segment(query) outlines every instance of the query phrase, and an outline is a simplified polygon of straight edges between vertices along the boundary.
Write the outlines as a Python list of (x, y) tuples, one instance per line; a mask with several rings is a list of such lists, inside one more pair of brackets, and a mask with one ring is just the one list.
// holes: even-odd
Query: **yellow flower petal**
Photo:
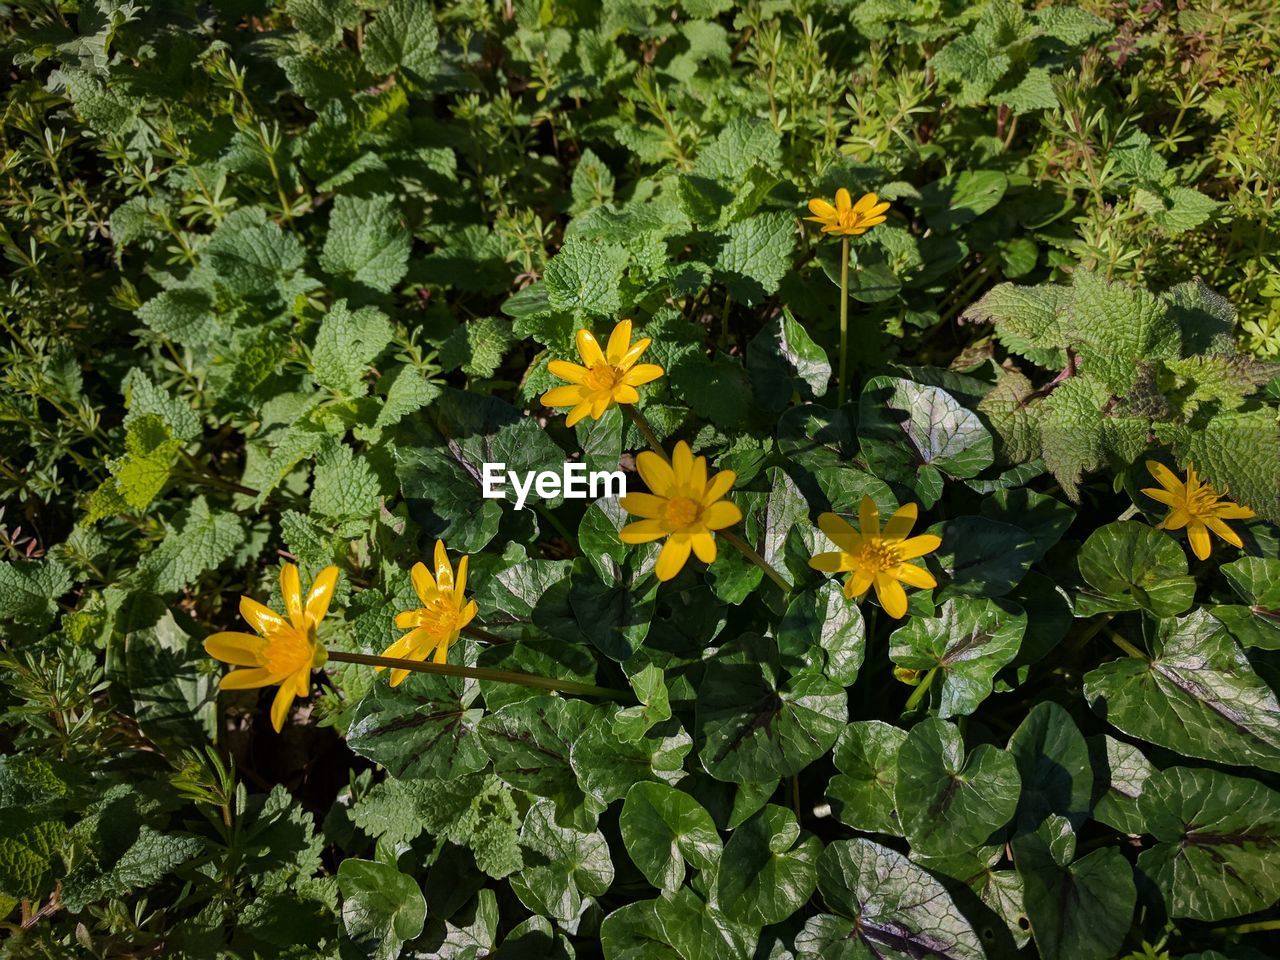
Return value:
[(880, 536), (879, 517), (878, 510), (872, 498), (864, 493), (859, 506), (859, 514), (860, 532), (863, 538), (873, 538)]
[(1178, 500), (1178, 496), (1174, 493), (1162, 488), (1142, 488), (1141, 492), (1150, 498), (1169, 506), (1174, 506)]
[(631, 369), (652, 343), (651, 338), (641, 338), (632, 345), (619, 359), (614, 365), (616, 369), (625, 373)]
[(1166, 489), (1175, 493), (1181, 491), (1184, 485), (1168, 467), (1163, 464), (1153, 460), (1147, 460), (1145, 464), (1150, 474)]
[(326, 614), (335, 588), (339, 573), (337, 566), (332, 565), (323, 569), (316, 577), (312, 584), (305, 602), (305, 614), (313, 624), (318, 624)]
[(654, 452), (650, 451), (642, 451), (636, 457), (637, 470), (651, 491), (658, 496), (669, 497), (673, 495), (675, 484), (675, 475), (671, 466)]
[(886, 524), (883, 533), (884, 538), (890, 540), (900, 540), (905, 538), (910, 532), (918, 517), (918, 506), (914, 503), (908, 503), (899, 507)]
[(808, 208), (815, 217), (809, 219), (824, 221), (834, 220), (837, 216), (837, 210), (832, 204), (825, 200), (820, 198), (813, 198), (808, 201)]
[(566, 426), (572, 427), (578, 422), (591, 413), (592, 405), (590, 401), (584, 400), (572, 409), (566, 417)]
[(895, 619), (900, 619), (906, 614), (908, 604), (905, 592), (898, 581), (886, 573), (877, 573), (874, 582), (877, 597), (887, 614)]
[(255, 630), (264, 637), (287, 625), (287, 621), (279, 614), (263, 604), (247, 596), (242, 596), (240, 601), (239, 608), (242, 617)]
[(630, 347), (632, 331), (632, 323), (630, 319), (624, 319), (615, 325), (607, 343), (606, 352), (606, 359), (610, 365), (617, 366), (621, 364), (622, 359)]
[(742, 513), (739, 507), (730, 501), (720, 500), (705, 508), (701, 517), (702, 523), (710, 530), (718, 530), (727, 528), (742, 521)]
[(278, 681), (265, 667), (250, 668), (234, 670), (224, 675), (220, 681), (219, 688), (223, 690), (246, 689), (258, 688), (270, 685)]
[(305, 628), (302, 618), (303, 614), (303, 606), (299, 573), (297, 565), (290, 563), (286, 563), (281, 566), (280, 585), (286, 611), (293, 626), (299, 629)]
[(551, 360), (548, 364), (548, 370), (551, 374), (572, 384), (582, 384), (590, 372), (587, 368), (567, 361), (559, 360)]
[(666, 536), (667, 532), (657, 519), (646, 519), (626, 524), (619, 532), (619, 538), (621, 542), (632, 545), (645, 543), (660, 539)]
[(821, 531), (835, 544), (842, 550), (851, 553), (855, 553), (861, 548), (862, 538), (849, 523), (835, 513), (828, 512), (820, 515), (818, 519), (818, 525)]
[(544, 405), (552, 407), (572, 407), (583, 401), (587, 393), (581, 385), (566, 385), (550, 389), (542, 395), (541, 401)]
[(861, 569), (855, 569), (845, 583), (844, 594), (848, 599), (858, 599), (865, 595), (875, 578), (871, 572)]
[(687, 561), (691, 551), (690, 537), (686, 534), (675, 534), (668, 538), (661, 551), (655, 568), (655, 572), (659, 580), (664, 582), (670, 580), (678, 574)]
[(1228, 526), (1222, 519), (1212, 516), (1204, 517), (1204, 524), (1226, 542), (1238, 548), (1243, 548), (1243, 543), (1239, 535)]
[(899, 558), (904, 561), (918, 558), (938, 549), (941, 544), (941, 538), (935, 535), (924, 534), (901, 541), (897, 546), (896, 551)]
[(454, 584), (454, 578), (453, 569), (448, 557), (444, 542), (437, 539), (434, 550), (434, 556), (435, 578), (438, 589), (445, 592), (452, 591)]
[(910, 586), (922, 589), (930, 589), (937, 586), (937, 580), (926, 570), (911, 563), (900, 563), (891, 571), (891, 575)]
[(813, 569), (827, 573), (834, 573), (845, 572), (851, 568), (845, 564), (845, 554), (841, 552), (825, 552), (812, 556), (807, 563)]
[(858, 201), (852, 207), (853, 212), (862, 216), (867, 216), (872, 208), (877, 204), (877, 196), (873, 193), (867, 193), (860, 197)]
[(239, 666), (259, 666), (262, 662), (261, 653), (267, 642), (264, 638), (251, 634), (235, 632), (220, 632), (211, 635), (204, 640), (203, 647), (207, 654), (223, 662)]
[(1211, 552), (1211, 542), (1208, 530), (1204, 523), (1193, 519), (1187, 525), (1188, 540), (1196, 557), (1202, 560), (1207, 559)]
[(277, 733), (281, 732), (296, 693), (289, 684), (282, 684), (277, 691), (273, 701), (270, 713), (271, 721), (273, 727)]
[(455, 597), (460, 600), (464, 595), (467, 582), (469, 567), (469, 555), (463, 555), (460, 559), (454, 589)]
[(627, 513), (646, 518), (659, 518), (665, 515), (666, 499), (651, 494), (641, 493), (629, 493), (619, 499), (619, 504)]
[(585, 365), (589, 368), (606, 363), (605, 357), (594, 335), (584, 329), (579, 329), (576, 334), (576, 344), (580, 355)]
[(700, 533), (691, 535), (691, 543), (694, 554), (703, 562), (709, 564), (715, 561), (717, 554), (717, 549), (714, 537), (709, 533)]
[(701, 498), (701, 502), (704, 506), (708, 506), (725, 496), (732, 488), (736, 480), (736, 472), (729, 470), (721, 470), (710, 478)]
[(694, 459), (690, 446), (684, 441), (680, 441), (675, 445), (672, 455), (672, 466), (676, 486), (683, 489), (687, 484), (693, 467)]
[(836, 195), (836, 202), (835, 206), (838, 213), (841, 215), (848, 213), (852, 208), (852, 201), (850, 193), (847, 189), (842, 187), (837, 190)]
[(633, 404), (639, 402), (639, 395), (635, 388), (625, 383), (621, 382), (615, 385), (612, 396), (613, 400), (618, 403)]
[(663, 376), (664, 370), (661, 366), (654, 364), (638, 364), (626, 371), (620, 382), (630, 386), (635, 387), (651, 382)]
[(437, 583), (424, 563), (416, 562), (411, 570), (411, 581), (421, 602), (428, 604), (437, 590)]

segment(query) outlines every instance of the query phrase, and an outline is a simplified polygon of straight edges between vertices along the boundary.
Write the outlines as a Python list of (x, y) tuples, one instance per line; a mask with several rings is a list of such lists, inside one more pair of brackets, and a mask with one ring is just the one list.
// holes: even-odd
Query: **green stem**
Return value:
[(1147, 659), (1147, 656), (1135, 646), (1128, 641), (1121, 637), (1114, 630), (1107, 630), (1108, 639), (1120, 649), (1131, 657), (1142, 659)]
[(652, 428), (640, 412), (632, 404), (620, 404), (619, 406), (645, 438), (651, 449), (665, 461), (669, 463), (670, 459), (661, 444)]
[(567, 680), (555, 679), (512, 671), (487, 668), (458, 666), (453, 664), (416, 661), (397, 658), (329, 650), (328, 655), (329, 660), (420, 672), (446, 676), (453, 676), (515, 684), (540, 689), (613, 699), (634, 699), (630, 692)]
[(461, 628), (461, 632), (468, 635), (491, 644), (496, 645), (509, 644), (515, 642), (509, 639), (498, 635), (478, 627), (468, 626)]
[(759, 567), (785, 594), (790, 593), (792, 587), (775, 568), (771, 565), (743, 539), (735, 533), (726, 529), (715, 531), (718, 536), (722, 537), (733, 546), (749, 560)]
[(1280, 930), (1280, 920), (1270, 920), (1243, 924), (1228, 928), (1218, 929), (1213, 932), (1217, 933), (1245, 934), (1275, 930)]
[(533, 505), (537, 513), (546, 520), (561, 537), (568, 543), (576, 549), (577, 547), (577, 539), (554, 514), (553, 512), (542, 504), (534, 502)]
[(931, 686), (939, 668), (935, 668), (929, 670), (923, 679), (916, 687), (906, 702), (905, 709), (908, 711), (915, 709), (926, 694)]
[(840, 337), (837, 406), (843, 405), (847, 394), (848, 321), (848, 303), (850, 244), (849, 238), (846, 236), (842, 238), (841, 257)]

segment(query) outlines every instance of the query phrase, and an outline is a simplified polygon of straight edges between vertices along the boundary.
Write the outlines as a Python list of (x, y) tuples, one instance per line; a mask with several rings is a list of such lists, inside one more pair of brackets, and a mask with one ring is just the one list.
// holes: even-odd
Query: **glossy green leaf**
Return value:
[(1120, 521), (1099, 528), (1087, 538), (1078, 557), (1080, 573), (1100, 596), (1088, 598), (1087, 612), (1144, 609), (1159, 617), (1173, 616), (1186, 610), (1193, 602), (1195, 581), (1187, 575), (1187, 561), (1182, 547), (1165, 533), (1136, 521)]
[(848, 716), (845, 691), (827, 678), (807, 673), (785, 681), (778, 676), (776, 648), (766, 638), (747, 633), (725, 647), (707, 663), (697, 697), (695, 744), (702, 765), (714, 778), (736, 782), (766, 782), (797, 773), (831, 748)]
[(1187, 755), (1234, 765), (1280, 771), (1280, 703), (1271, 688), (1256, 673), (1225, 627), (1202, 609), (1182, 618), (1161, 621), (1150, 657), (1124, 657), (1104, 664), (1084, 677), (1085, 695), (1097, 715), (1127, 734)]
[(722, 847), (721, 839), (710, 816), (702, 805), (687, 793), (666, 784), (648, 782), (636, 784), (628, 791), (620, 813), (619, 825), (623, 842), (632, 860), (651, 884), (669, 894), (684, 882), (686, 861), (699, 870), (710, 870), (719, 861)]
[(855, 684), (864, 659), (866, 630), (860, 608), (844, 596), (841, 585), (834, 581), (826, 581), (814, 589), (794, 594), (778, 629), (778, 648), (785, 661), (792, 659), (815, 666), (836, 683), (846, 687)]
[(987, 960), (982, 944), (943, 886), (929, 874), (893, 850), (864, 839), (835, 841), (826, 847), (818, 858), (818, 886), (827, 907), (837, 914), (820, 914), (809, 919), (795, 938), (797, 957), (803, 960), (918, 960), (931, 955), (949, 960)]
[(365, 945), (368, 956), (377, 960), (392, 960), (400, 954), (401, 944), (421, 934), (426, 916), (427, 904), (417, 883), (390, 863), (352, 859), (343, 860), (338, 869), (337, 876), (338, 888), (343, 898), (342, 917), (348, 935)]
[(759, 926), (782, 922), (808, 900), (816, 885), (816, 862), (823, 845), (816, 836), (802, 832), (793, 811), (770, 803), (733, 831), (724, 848), (717, 874), (716, 901), (727, 916), (744, 923)]
[(881, 721), (851, 722), (839, 736), (832, 758), (840, 773), (833, 777), (827, 789), (827, 798), (837, 819), (854, 829), (900, 836), (902, 831), (895, 808), (894, 793), (898, 776), (898, 753), (907, 736), (906, 731)]
[(1217, 921), (1265, 909), (1280, 898), (1280, 879), (1275, 868), (1275, 851), (1280, 845), (1280, 794), (1253, 780), (1201, 768), (1174, 767), (1151, 774), (1136, 802), (1146, 830), (1158, 843), (1138, 856), (1138, 868), (1159, 888), (1171, 916), (1206, 921)]
[(584, 896), (598, 897), (604, 894), (613, 882), (614, 872), (606, 839), (600, 831), (583, 831), (557, 825), (554, 816), (554, 803), (541, 799), (526, 812), (520, 835), (524, 868), (510, 878), (512, 888), (525, 906), (536, 914), (548, 916), (562, 923), (573, 921), (580, 913)]
[(988, 744), (981, 744), (966, 756), (960, 731), (952, 724), (930, 717), (912, 728), (899, 749), (894, 801), (902, 829), (915, 852), (927, 856), (948, 856), (981, 846), (1012, 818), (1017, 807), (1021, 783), (1015, 757)]
[(944, 718), (970, 714), (990, 695), (994, 676), (1017, 655), (1027, 623), (1027, 616), (1017, 605), (1004, 601), (957, 597), (943, 604), (937, 617), (913, 617), (891, 635), (889, 655), (893, 662), (903, 667), (924, 672), (936, 671), (929, 690), (931, 702), (936, 703), (939, 715)]
[(476, 735), (476, 727), (484, 711), (473, 705), (476, 694), (475, 686), (460, 679), (413, 673), (394, 689), (380, 676), (356, 707), (347, 736), (348, 744), (356, 753), (380, 764), (394, 777), (409, 778), (454, 779), (483, 769), (490, 762)]

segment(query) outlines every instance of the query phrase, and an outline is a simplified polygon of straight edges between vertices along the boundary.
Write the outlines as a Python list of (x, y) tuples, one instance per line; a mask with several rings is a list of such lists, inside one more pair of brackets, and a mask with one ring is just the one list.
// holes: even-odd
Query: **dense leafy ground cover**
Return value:
[[(1280, 17), (1270, 0), (1095, 2), (484, 2), (409, 0), (25, 0), (0, 9), (5, 26), (0, 403), (0, 954), (11, 957), (998, 958), (1251, 958), (1273, 955), (1280, 879), (1280, 284), (1276, 185), (1280, 177)], [(602, 411), (543, 400), (625, 317), (654, 365)], [(483, 463), (559, 471), (567, 460), (628, 472), (633, 498), (482, 500)], [(841, 296), (842, 239), (801, 218), (842, 187), (889, 202), (884, 221), (849, 238), (848, 300)], [(387, 651), (453, 672), (378, 673), (354, 659)], [(847, 375), (839, 382), (841, 301), (849, 304)], [(672, 517), (708, 534), (658, 541)], [(673, 481), (638, 424), (676, 465)]]

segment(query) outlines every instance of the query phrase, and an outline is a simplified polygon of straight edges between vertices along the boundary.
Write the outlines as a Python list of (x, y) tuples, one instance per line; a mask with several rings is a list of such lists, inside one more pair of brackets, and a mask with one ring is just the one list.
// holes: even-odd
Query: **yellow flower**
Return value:
[(916, 503), (909, 503), (899, 507), (881, 531), (878, 512), (871, 497), (864, 495), (859, 507), (860, 533), (835, 513), (824, 513), (819, 518), (819, 528), (839, 548), (839, 552), (820, 553), (810, 559), (809, 564), (812, 568), (829, 573), (852, 572), (843, 587), (846, 598), (859, 599), (873, 586), (883, 608), (893, 619), (901, 618), (907, 613), (907, 598), (902, 584), (924, 589), (936, 587), (936, 579), (923, 568), (908, 562), (936, 550), (942, 539), (930, 534), (908, 537), (918, 514)]
[[(437, 540), (434, 553), (435, 577), (421, 561), (411, 569), (411, 579), (423, 607), (399, 613), (396, 618), (396, 627), (410, 630), (382, 652), (383, 656), (422, 661), (434, 650), (434, 663), (446, 663), (449, 647), (458, 639), (461, 629), (471, 622), (478, 610), (474, 600), (465, 602), (465, 594), (469, 557), (460, 558), (456, 579), (443, 542)], [(391, 686), (397, 686), (410, 674), (408, 669), (391, 669)]]
[(1162, 488), (1145, 488), (1141, 491), (1149, 497), (1170, 507), (1170, 512), (1157, 526), (1162, 529), (1175, 530), (1185, 527), (1193, 553), (1201, 560), (1207, 559), (1211, 552), (1210, 529), (1227, 542), (1239, 548), (1243, 546), (1241, 539), (1224, 521), (1230, 519), (1247, 519), (1256, 516), (1251, 508), (1224, 499), (1226, 491), (1219, 495), (1210, 484), (1200, 481), (1192, 463), (1187, 466), (1187, 479), (1184, 484), (1168, 467), (1158, 462), (1147, 460), (1146, 467)]
[(803, 219), (822, 224), (822, 232), (833, 235), (861, 235), (872, 227), (885, 221), (884, 213), (889, 207), (889, 202), (877, 202), (877, 196), (872, 193), (865, 194), (856, 203), (852, 202), (848, 189), (840, 188), (836, 194), (836, 202), (834, 206), (821, 198), (810, 199), (807, 206), (813, 215)]
[(652, 492), (627, 494), (618, 501), (626, 511), (644, 519), (627, 524), (619, 533), (621, 541), (628, 544), (639, 544), (666, 538), (656, 565), (656, 574), (660, 581), (670, 580), (682, 569), (692, 551), (702, 562), (713, 563), (717, 552), (713, 531), (724, 529), (742, 521), (742, 513), (734, 503), (723, 499), (732, 487), (737, 475), (731, 470), (720, 471), (708, 480), (707, 458), (693, 456), (688, 443), (677, 442), (670, 465), (654, 452), (646, 451), (637, 454), (636, 462), (639, 473)]
[(631, 343), (632, 324), (630, 320), (623, 320), (614, 327), (604, 352), (591, 332), (579, 329), (576, 336), (578, 351), (585, 366), (555, 359), (548, 364), (548, 370), (558, 378), (569, 381), (569, 385), (554, 388), (543, 394), (542, 401), (546, 406), (571, 408), (565, 422), (570, 427), (588, 415), (597, 420), (614, 404), (634, 404), (640, 399), (636, 387), (655, 380), (664, 374), (663, 368), (655, 364), (636, 364), (652, 341), (647, 337)]
[(249, 668), (233, 671), (223, 676), (219, 689), (246, 689), (279, 684), (270, 712), (273, 728), (280, 732), (294, 698), (308, 696), (311, 670), (324, 664), (328, 653), (316, 639), (316, 630), (327, 611), (338, 576), (337, 566), (328, 566), (315, 578), (305, 600), (302, 596), (298, 568), (293, 564), (283, 564), (279, 581), (288, 619), (250, 597), (241, 596), (240, 614), (258, 633), (220, 632), (207, 637), (203, 647), (209, 655), (226, 663)]

